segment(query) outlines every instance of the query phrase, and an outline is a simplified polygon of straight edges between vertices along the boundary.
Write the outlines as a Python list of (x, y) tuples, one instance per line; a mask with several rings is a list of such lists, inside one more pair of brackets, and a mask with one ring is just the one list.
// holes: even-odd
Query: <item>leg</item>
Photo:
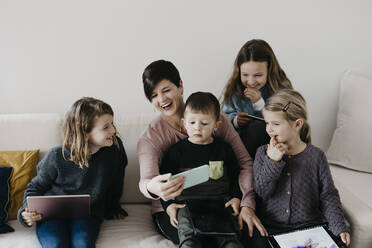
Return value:
[(266, 238), (261, 236), (257, 228), (254, 228), (253, 235), (252, 237), (249, 237), (248, 227), (244, 222), (244, 226), (243, 229), (241, 233), (241, 242), (243, 243), (244, 247), (264, 248), (269, 248), (270, 246)]
[(100, 226), (101, 222), (98, 220), (92, 217), (86, 219), (72, 220), (71, 223), (71, 233), (72, 247), (77, 248), (96, 248), (95, 244), (100, 230)]
[(243, 142), (247, 150), (253, 159), (254, 159), (256, 152), (257, 148), (261, 146), (261, 145), (268, 144), (270, 140), (270, 138), (267, 133), (266, 130), (266, 125), (263, 121), (253, 120), (249, 122), (247, 126), (242, 129), (240, 135)]
[(179, 209), (178, 210), (177, 216), (178, 224), (178, 234), (180, 242), (179, 248), (193, 248), (202, 247), (202, 243), (201, 242), (194, 234), (194, 232), (192, 222), (187, 208), (181, 208)]
[(177, 229), (173, 227), (170, 223), (170, 220), (168, 214), (164, 211), (153, 214), (153, 221), (158, 233), (165, 237), (166, 239), (170, 240), (175, 244), (179, 244), (178, 231)]
[(238, 236), (216, 236), (216, 238), (217, 244), (219, 248), (244, 248), (241, 242), (239, 241)]
[(40, 221), (36, 223), (36, 231), (37, 237), (40, 243), (43, 248), (66, 248), (70, 247), (70, 230), (69, 225), (70, 227), (69, 221), (63, 220), (51, 220), (47, 221)]

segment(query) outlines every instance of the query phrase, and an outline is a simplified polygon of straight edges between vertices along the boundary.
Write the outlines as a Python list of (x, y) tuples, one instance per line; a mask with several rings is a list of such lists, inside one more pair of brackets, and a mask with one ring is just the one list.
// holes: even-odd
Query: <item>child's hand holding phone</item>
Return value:
[(252, 119), (248, 116), (248, 113), (242, 112), (237, 115), (237, 123), (239, 127), (243, 127), (247, 125)]
[(280, 161), (285, 153), (288, 151), (288, 146), (283, 143), (279, 143), (276, 138), (276, 135), (275, 137), (271, 137), (270, 142), (268, 145), (267, 152), (268, 157), (272, 160), (276, 162)]

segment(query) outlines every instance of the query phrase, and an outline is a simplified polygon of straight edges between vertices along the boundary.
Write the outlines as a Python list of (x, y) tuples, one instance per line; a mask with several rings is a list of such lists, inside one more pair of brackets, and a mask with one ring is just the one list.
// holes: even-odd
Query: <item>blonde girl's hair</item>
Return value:
[(283, 89), (278, 91), (273, 95), (267, 99), (265, 103), (264, 110), (271, 111), (284, 111), (287, 121), (295, 121), (298, 119), (303, 119), (304, 123), (300, 131), (300, 137), (303, 142), (310, 144), (311, 142), (311, 131), (310, 126), (307, 120), (307, 111), (306, 102), (302, 95), (298, 92), (290, 89)]
[(268, 67), (267, 82), (266, 84), (267, 86), (269, 97), (276, 91), (283, 88), (293, 89), (292, 85), (290, 81), (287, 77), (285, 73), (280, 66), (278, 61), (271, 47), (266, 41), (258, 39), (252, 39), (244, 44), (239, 51), (235, 60), (234, 65), (233, 72), (226, 85), (223, 91), (223, 97), (222, 104), (232, 105), (232, 101), (233, 95), (237, 95), (239, 103), (241, 101), (243, 96), (244, 88), (240, 78), (240, 68), (243, 63), (251, 61), (256, 62), (267, 62)]
[[(88, 166), (88, 162), (91, 156), (89, 146), (88, 134), (92, 131), (96, 119), (104, 114), (109, 114), (113, 116), (113, 111), (110, 105), (100, 100), (90, 97), (83, 97), (75, 102), (67, 113), (63, 124), (62, 153), (65, 160), (67, 160), (65, 156), (65, 149), (70, 152), (70, 156), (69, 160), (77, 164), (82, 168), (84, 166)], [(115, 134), (113, 138), (114, 144), (118, 146), (118, 142)]]

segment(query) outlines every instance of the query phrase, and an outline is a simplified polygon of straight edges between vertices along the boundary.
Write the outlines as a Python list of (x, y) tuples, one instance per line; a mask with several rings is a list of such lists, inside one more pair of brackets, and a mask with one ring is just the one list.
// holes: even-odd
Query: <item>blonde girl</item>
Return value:
[[(269, 232), (280, 232), (306, 225), (318, 224), (326, 220), (330, 231), (347, 246), (350, 242), (349, 230), (346, 225), (338, 192), (334, 185), (326, 157), (323, 151), (311, 144), (310, 126), (307, 120), (306, 102), (299, 92), (292, 90), (285, 89), (277, 92), (266, 101), (263, 113), (266, 124), (266, 130), (270, 138), (269, 144), (261, 146), (257, 151), (254, 163), (254, 189), (259, 198), (257, 204), (258, 214)], [(257, 235), (254, 239), (257, 243), (252, 247), (265, 247), (264, 239)]]
[[(37, 175), (28, 185), (25, 193), (23, 206), (18, 213), (18, 220), (26, 227), (31, 227), (36, 221), (36, 234), (42, 247), (95, 247), (95, 243), (99, 233), (101, 223), (104, 217), (109, 218), (122, 218), (128, 214), (120, 207), (119, 200), (122, 194), (124, 171), (127, 164), (127, 157), (121, 140), (117, 137), (116, 129), (113, 123), (113, 112), (111, 107), (106, 103), (100, 100), (88, 97), (84, 97), (74, 103), (65, 118), (63, 129), (63, 141), (62, 145), (51, 149), (39, 163), (37, 169)], [(26, 198), (30, 196), (51, 195), (77, 195), (80, 194), (90, 194), (91, 216), (85, 219), (60, 219), (52, 219), (44, 220), (42, 214), (28, 209)]]
[(268, 143), (268, 137), (265, 132), (265, 128), (263, 122), (252, 119), (247, 115), (253, 115), (258, 117), (262, 117), (262, 110), (265, 104), (265, 100), (278, 90), (284, 88), (292, 89), (291, 83), (282, 69), (272, 49), (266, 41), (257, 39), (253, 39), (245, 43), (238, 53), (235, 60), (233, 72), (225, 87), (223, 93), (222, 108), (230, 120), (241, 136), (242, 140), (251, 156), (254, 157), (257, 148), (261, 145)]

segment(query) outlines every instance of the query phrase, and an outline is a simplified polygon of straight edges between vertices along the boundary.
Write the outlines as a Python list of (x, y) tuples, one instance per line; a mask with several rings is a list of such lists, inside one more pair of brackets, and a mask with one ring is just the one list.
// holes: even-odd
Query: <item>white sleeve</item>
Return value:
[(233, 124), (235, 128), (239, 128), (237, 121), (237, 116), (238, 116), (237, 114), (233, 120)]
[(262, 111), (263, 107), (264, 109), (265, 102), (261, 96), (260, 100), (259, 100), (255, 103), (253, 103), (253, 107), (255, 111)]

